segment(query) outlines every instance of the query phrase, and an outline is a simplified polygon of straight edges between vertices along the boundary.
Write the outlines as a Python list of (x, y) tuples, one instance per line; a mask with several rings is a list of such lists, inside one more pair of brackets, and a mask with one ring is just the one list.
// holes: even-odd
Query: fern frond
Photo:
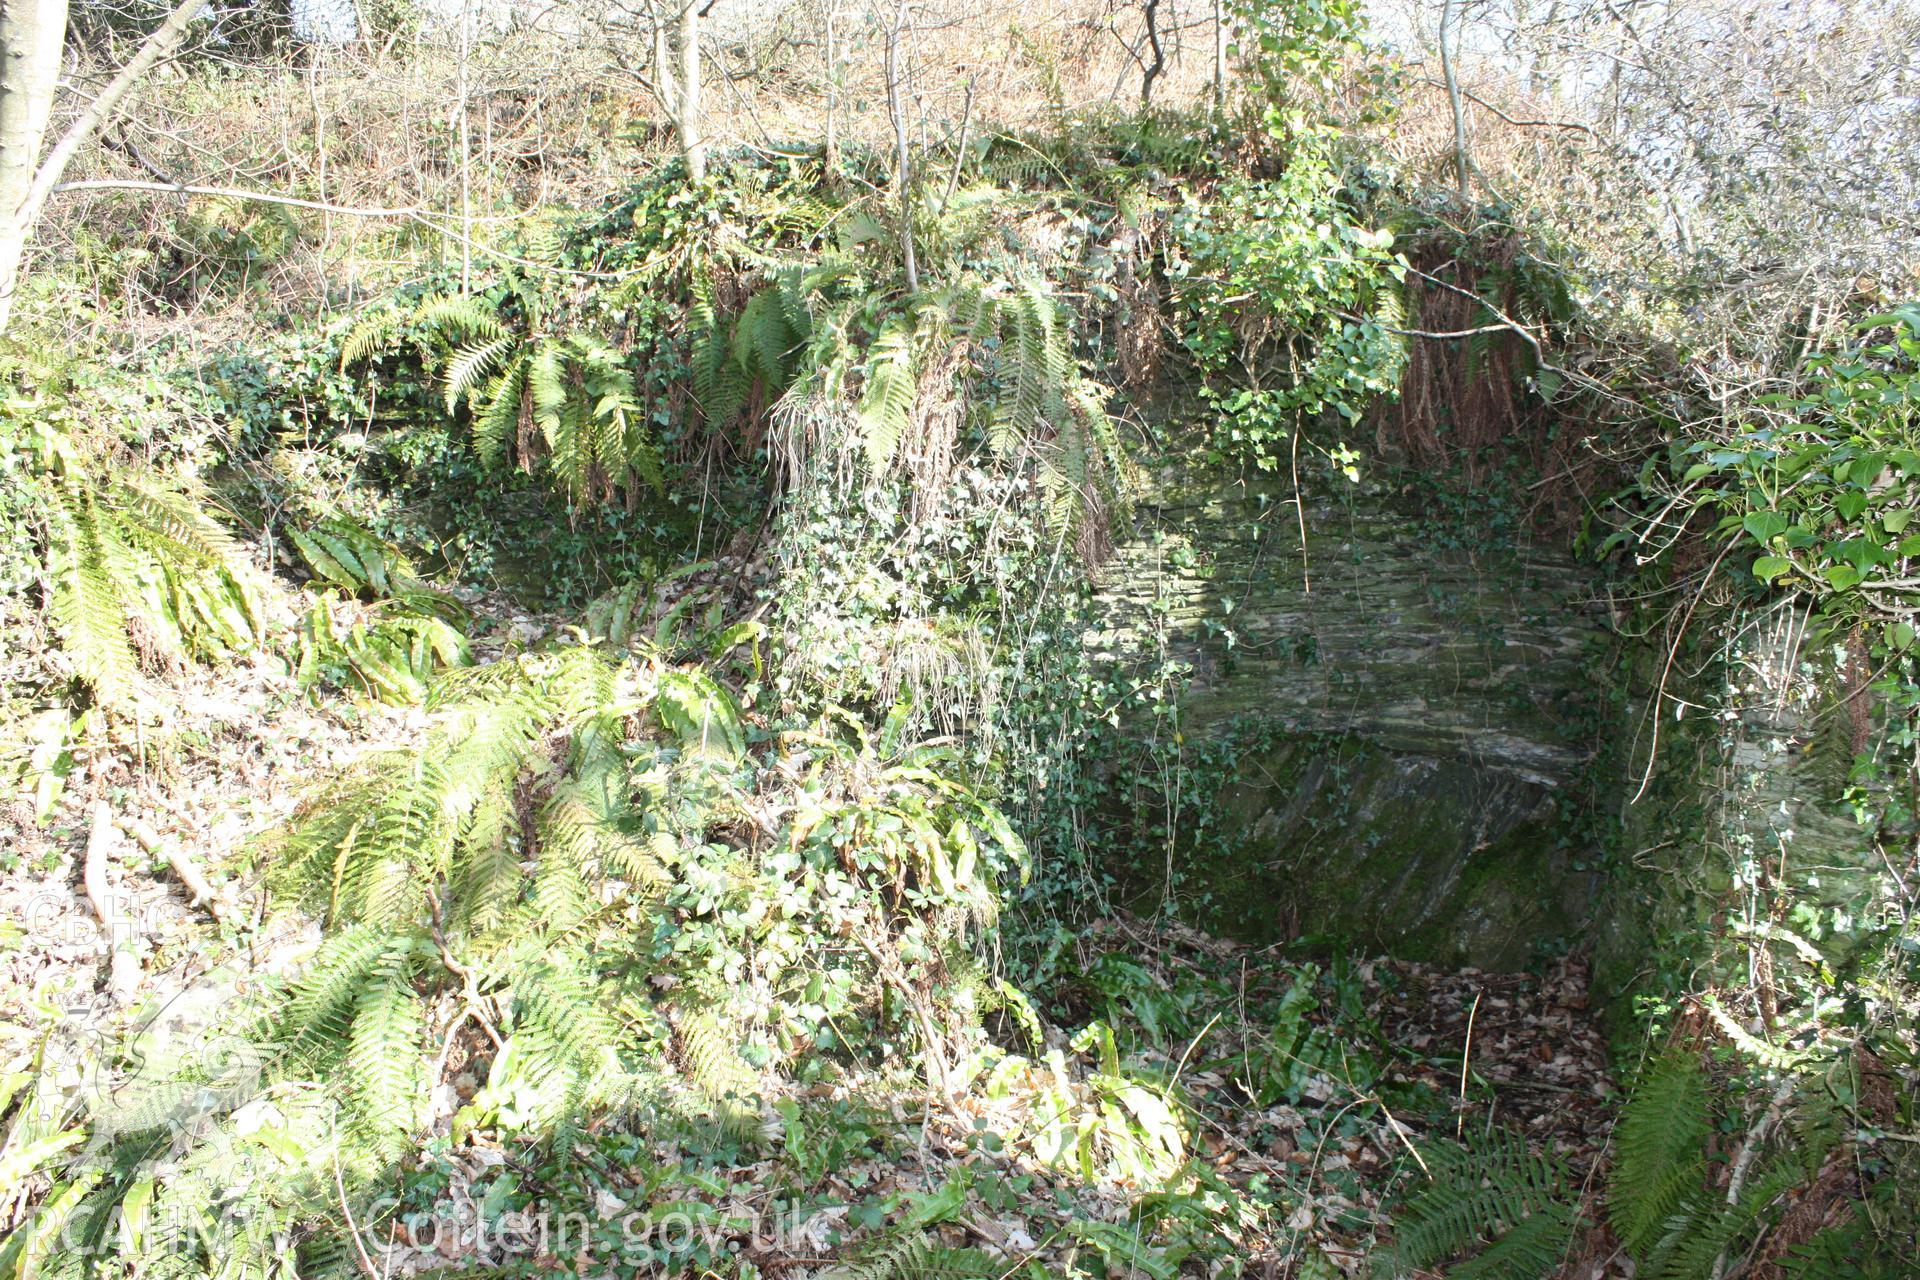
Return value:
[(139, 543), (153, 555), (185, 565), (194, 564), (213, 569), (236, 569), (243, 563), (240, 550), (230, 534), (191, 497), (162, 490), (135, 476), (121, 472), (113, 477), (110, 491), (115, 511), (128, 539)]
[(1803, 1172), (1790, 1161), (1780, 1161), (1762, 1168), (1746, 1185), (1734, 1204), (1728, 1205), (1719, 1191), (1696, 1188), (1664, 1225), (1661, 1237), (1641, 1254), (1642, 1274), (1653, 1280), (1713, 1280), (1719, 1259), (1756, 1228), (1772, 1206), (1802, 1180)]
[(728, 1103), (738, 1104), (752, 1098), (757, 1090), (757, 1078), (738, 1053), (740, 1040), (737, 1030), (728, 1026), (716, 1010), (702, 1009), (683, 1018), (679, 1031), (682, 1063), (688, 1078), (712, 1104), (718, 1107)]
[(1531, 1280), (1558, 1275), (1569, 1259), (1577, 1223), (1576, 1210), (1568, 1204), (1550, 1204), (1531, 1211), (1529, 1215), (1505, 1230), (1489, 1248), (1447, 1270), (1448, 1280)]
[(127, 635), (127, 619), (115, 586), (111, 565), (116, 553), (112, 536), (89, 495), (72, 497), (61, 494), (66, 499), (54, 513), (51, 610), (59, 634), (76, 672), (104, 706), (117, 706), (131, 696), (136, 664)]
[(527, 367), (524, 360), (515, 359), (489, 383), (483, 395), (480, 408), (474, 415), (472, 429), (476, 452), (484, 465), (493, 470), (503, 466), (513, 451), (521, 431), (522, 419), (531, 415), (531, 400), (528, 392)]
[(391, 779), (393, 791), (367, 823), (357, 828), (341, 850), (342, 868), (337, 880), (332, 915), (339, 920), (391, 927), (414, 922), (423, 915), (427, 890), (416, 873), (420, 868), (442, 862), (454, 832), (445, 801), (452, 782), (442, 760), (419, 755), (407, 770)]
[(509, 332), (492, 303), (480, 296), (436, 294), (425, 298), (416, 308), (412, 316), (414, 323), (431, 330), (444, 331), (456, 340), (460, 338), (488, 340), (506, 337)]
[(746, 376), (735, 356), (731, 334), (717, 310), (711, 281), (703, 274), (697, 272), (690, 281), (693, 299), (689, 314), (690, 356), (692, 391), (704, 418), (711, 425), (718, 425), (731, 419), (743, 403), (748, 389)]
[(734, 358), (741, 367), (760, 380), (772, 398), (785, 388), (788, 377), (789, 361), (800, 339), (783, 305), (780, 287), (776, 284), (764, 288), (750, 297), (735, 325)]
[(395, 317), (389, 308), (375, 307), (354, 324), (341, 341), (338, 367), (343, 371), (392, 345), (395, 335)]
[[(1530, 1152), (1523, 1135), (1497, 1129), (1472, 1149), (1446, 1141), (1428, 1145), (1423, 1154), (1430, 1177), (1406, 1196), (1394, 1218), (1396, 1243), (1385, 1258), (1390, 1276), (1418, 1268), (1428, 1268), (1468, 1252), (1482, 1252), (1538, 1215), (1569, 1229), (1572, 1221), (1562, 1165), (1556, 1160)], [(1532, 1227), (1502, 1256), (1520, 1258), (1548, 1247), (1553, 1235), (1547, 1223)]]
[(1006, 1268), (982, 1250), (952, 1248), (936, 1244), (924, 1231), (914, 1231), (887, 1235), (862, 1247), (846, 1260), (818, 1272), (822, 1280), (996, 1280)]
[(410, 950), (404, 943), (388, 946), (365, 972), (364, 981), (354, 1001), (346, 1064), (356, 1119), (375, 1148), (387, 1156), (398, 1155), (416, 1122), (422, 1072), (421, 1061), (424, 1007), (413, 986)]
[(337, 1053), (352, 1021), (357, 1000), (369, 974), (383, 961), (391, 945), (383, 931), (368, 926), (349, 926), (327, 939), (308, 963), (276, 1019), (274, 1034), (281, 1052), (290, 1059), (305, 1062), (326, 1053)]
[(504, 924), (527, 883), (515, 843), (517, 816), (511, 784), (494, 783), (481, 790), (469, 812), (448, 871), (451, 902), (450, 927), (466, 935), (489, 933)]
[(593, 978), (572, 964), (555, 962), (538, 966), (516, 982), (514, 989), (511, 1048), (521, 1073), (538, 1088), (542, 1118), (549, 1122), (572, 1116), (597, 1083), (610, 1073), (617, 1073), (618, 1024), (608, 1012), (609, 1002)]
[(857, 417), (868, 468), (875, 476), (884, 473), (891, 463), (910, 424), (917, 389), (913, 328), (896, 320), (886, 326), (872, 344), (864, 368), (864, 382)]
[(1629, 1251), (1637, 1256), (1651, 1246), (1686, 1193), (1699, 1188), (1706, 1173), (1704, 1144), (1711, 1127), (1705, 1076), (1695, 1055), (1676, 1051), (1654, 1060), (1643, 1071), (1625, 1106), (1613, 1135), (1615, 1154), (1608, 1185), (1609, 1221)]
[(508, 335), (478, 339), (458, 348), (448, 362), (442, 377), (443, 390), (449, 412), (463, 398), (471, 400), (481, 398), (482, 389), (495, 369), (513, 350), (514, 342)]
[(324, 527), (308, 530), (290, 527), (284, 532), (300, 557), (317, 577), (353, 592), (373, 586), (373, 576), (361, 562), (350, 542), (335, 535)]
[(356, 626), (340, 644), (340, 652), (365, 691), (380, 702), (403, 705), (421, 702), (435, 672), (445, 667), (463, 666), (472, 661), (466, 636), (437, 617), (403, 615)]

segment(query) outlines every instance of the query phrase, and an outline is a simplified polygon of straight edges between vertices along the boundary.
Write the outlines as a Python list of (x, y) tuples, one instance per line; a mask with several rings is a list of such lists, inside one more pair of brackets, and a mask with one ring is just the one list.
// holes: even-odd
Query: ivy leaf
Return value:
[(1856, 491), (1850, 491), (1839, 494), (1834, 501), (1834, 506), (1844, 520), (1851, 522), (1858, 519), (1867, 507), (1868, 501), (1866, 494)]
[(1887, 637), (1890, 647), (1898, 651), (1903, 651), (1911, 647), (1915, 639), (1915, 628), (1911, 623), (1903, 620), (1893, 624), (1888, 628)]
[(1865, 453), (1853, 460), (1848, 467), (1848, 476), (1854, 484), (1864, 489), (1876, 481), (1887, 465), (1887, 457), (1877, 453)]
[(1753, 565), (1754, 575), (1763, 581), (1770, 582), (1789, 572), (1793, 566), (1791, 561), (1785, 558), (1776, 556), (1763, 556), (1756, 559)]

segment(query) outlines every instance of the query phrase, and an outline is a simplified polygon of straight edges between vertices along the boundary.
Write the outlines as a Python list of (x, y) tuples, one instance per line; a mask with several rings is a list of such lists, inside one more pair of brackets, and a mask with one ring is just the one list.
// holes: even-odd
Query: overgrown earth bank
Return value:
[(1765, 18), (1715, 4), (1538, 14), (1275, 0), (990, 12), (939, 5), (718, 4), (473, 15), (388, 3), (334, 14), (0, 4), (0, 409), (0, 770), (0, 1277), (691, 1276), (841, 1280), (1524, 1277), (1761, 1280), (1920, 1276), (1920, 648), (1920, 318), (1911, 227), (1910, 13), (1867, 4)]

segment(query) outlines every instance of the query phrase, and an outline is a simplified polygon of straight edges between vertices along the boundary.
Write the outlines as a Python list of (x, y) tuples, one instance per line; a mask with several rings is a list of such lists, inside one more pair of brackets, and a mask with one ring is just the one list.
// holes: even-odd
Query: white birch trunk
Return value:
[[(41, 212), (74, 157), (114, 113), (127, 93), (159, 62), (177, 48), (208, 0), (183, 0), (69, 126), (41, 161), (38, 157), (58, 77), (67, 18), (67, 0), (0, 0), (0, 123), (0, 145), (6, 150), (5, 177), (0, 180), (0, 332), (8, 322), (24, 250)], [(11, 120), (17, 84), (22, 128), (16, 136)]]
[(60, 70), (67, 22), (67, 0), (0, 0), (0, 331), (4, 331), (10, 313), (22, 259), (32, 223), (29, 207), (39, 155), (49, 122)]

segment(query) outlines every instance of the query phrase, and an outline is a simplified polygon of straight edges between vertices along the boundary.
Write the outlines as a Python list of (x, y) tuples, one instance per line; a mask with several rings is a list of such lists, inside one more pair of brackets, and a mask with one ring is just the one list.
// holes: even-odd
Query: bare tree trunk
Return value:
[[(76, 154), (112, 115), (128, 92), (158, 63), (178, 48), (195, 18), (206, 7), (206, 0), (182, 0), (162, 25), (147, 38), (133, 56), (72, 123), (39, 164), (23, 193), (0, 184), (0, 263), (0, 331), (9, 318), (22, 254), (43, 207)], [(44, 133), (64, 37), (66, 6), (63, 0), (0, 0), (0, 101), (9, 102), (17, 74), (24, 93), (31, 96), (45, 65), (27, 69), (22, 64), (49, 57), (39, 42), (51, 38), (51, 73), (44, 86), (45, 100), (31, 144), (35, 152)], [(0, 142), (7, 150), (7, 167), (14, 164), (14, 139), (5, 121), (11, 106), (0, 106)], [(19, 31), (24, 42), (31, 32), (31, 43), (15, 43), (16, 10), (37, 10), (39, 15)], [(56, 25), (59, 33), (48, 38), (42, 27)], [(31, 167), (33, 156), (30, 151), (22, 162)]]
[(688, 0), (680, 15), (679, 33), (681, 64), (678, 111), (680, 140), (690, 179), (697, 183), (705, 180), (707, 166), (707, 142), (704, 136), (701, 109), (700, 27), (701, 8), (698, 0)]
[(1454, 61), (1452, 36), (1455, 26), (1457, 0), (1442, 0), (1438, 39), (1443, 78), (1451, 110), (1454, 140), (1454, 163), (1458, 195), (1464, 205), (1470, 200), (1469, 180), (1470, 167), (1463, 102)]
[(1165, 56), (1158, 27), (1160, 0), (1145, 0), (1144, 8), (1146, 35), (1152, 55), (1152, 61), (1145, 66), (1141, 88), (1141, 105), (1143, 110), (1150, 107), (1154, 82), (1164, 70)]
[(1216, 118), (1224, 117), (1226, 76), (1227, 18), (1224, 0), (1214, 0), (1214, 30), (1212, 104)]
[(677, 109), (678, 95), (677, 80), (671, 54), (670, 36), (664, 14), (656, 12), (652, 34), (653, 42), (653, 79), (649, 85), (661, 110), (665, 112), (678, 138), (679, 129)]
[(838, 172), (838, 157), (837, 114), (839, 69), (836, 39), (837, 0), (826, 0), (824, 7), (824, 35), (827, 78), (827, 92), (824, 153), (825, 167), (830, 176)]
[(458, 49), (456, 104), (456, 128), (460, 154), (461, 287), (463, 294), (471, 291), (472, 242), (473, 228), (471, 192), (471, 153), (469, 115), (469, 70), (472, 23), (471, 5), (463, 0), (458, 15), (460, 30)]
[(0, 0), (0, 330), (4, 330), (10, 312), (20, 262), (32, 224), (21, 215), (33, 186), (35, 167), (50, 117), (60, 69), (67, 21), (67, 0)]
[[(692, 182), (705, 180), (708, 144), (703, 134), (701, 111), (700, 20), (703, 11), (699, 0), (683, 0), (676, 9), (671, 3), (652, 6), (653, 71), (651, 79), (634, 73), (651, 92), (674, 131)], [(678, 49), (673, 46), (677, 28)]]
[(900, 0), (893, 22), (887, 30), (885, 45), (885, 76), (888, 107), (896, 142), (896, 183), (899, 206), (901, 243), (909, 292), (918, 290), (918, 273), (912, 229), (910, 156), (901, 90), (900, 41), (910, 9), (910, 0)]

